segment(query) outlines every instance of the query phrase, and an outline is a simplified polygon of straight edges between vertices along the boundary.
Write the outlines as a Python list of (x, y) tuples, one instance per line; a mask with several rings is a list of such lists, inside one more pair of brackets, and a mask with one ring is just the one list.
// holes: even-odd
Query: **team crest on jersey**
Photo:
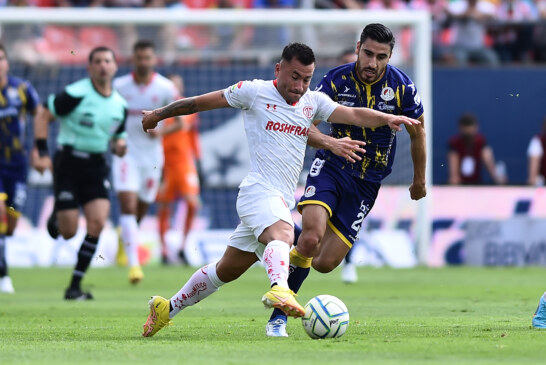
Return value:
[(316, 192), (316, 188), (315, 187), (311, 185), (312, 186), (308, 186), (305, 190), (304, 196), (308, 198), (314, 196)]
[(381, 92), (381, 93), (380, 97), (385, 101), (389, 101), (395, 98), (394, 90), (390, 87), (384, 87)]
[(305, 106), (303, 109), (303, 113), (306, 118), (312, 118), (313, 116), (313, 107), (311, 106)]

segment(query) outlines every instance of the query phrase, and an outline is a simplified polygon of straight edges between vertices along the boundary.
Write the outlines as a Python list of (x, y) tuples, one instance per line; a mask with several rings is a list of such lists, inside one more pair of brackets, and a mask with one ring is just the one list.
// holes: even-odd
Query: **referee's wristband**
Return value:
[(45, 139), (36, 139), (35, 142), (35, 146), (37, 147), (38, 153), (40, 157), (48, 156), (48, 151), (47, 140)]

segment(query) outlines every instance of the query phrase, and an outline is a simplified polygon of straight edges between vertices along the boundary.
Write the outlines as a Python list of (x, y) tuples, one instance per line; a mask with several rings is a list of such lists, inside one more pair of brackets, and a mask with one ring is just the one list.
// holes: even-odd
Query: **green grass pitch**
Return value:
[(147, 301), (151, 295), (172, 296), (195, 270), (190, 268), (149, 266), (144, 268), (146, 277), (140, 285), (133, 287), (127, 282), (127, 268), (92, 268), (84, 281), (84, 287), (92, 291), (96, 299), (88, 302), (68, 302), (61, 299), (71, 272), (71, 268), (10, 269), (16, 291), (14, 295), (0, 294), (0, 364), (299, 364), (546, 364), (546, 330), (531, 329), (531, 319), (541, 294), (546, 290), (546, 271), (541, 268), (454, 268), (432, 269), (421, 268), (406, 270), (359, 268), (359, 283), (351, 285), (341, 284), (339, 270), (329, 274), (311, 273), (298, 298), (302, 304), (315, 295), (328, 294), (337, 296), (345, 302), (351, 315), (349, 329), (342, 338), (333, 340), (311, 340), (303, 331), (300, 320), (289, 319), (288, 330), (290, 338), (267, 338), (263, 330), (270, 312), (263, 309), (260, 299), (269, 286), (266, 275), (262, 267), (253, 267), (238, 281), (228, 284), (206, 300), (180, 313), (174, 320), (174, 325), (161, 330), (154, 338), (141, 338), (142, 325), (147, 317)]

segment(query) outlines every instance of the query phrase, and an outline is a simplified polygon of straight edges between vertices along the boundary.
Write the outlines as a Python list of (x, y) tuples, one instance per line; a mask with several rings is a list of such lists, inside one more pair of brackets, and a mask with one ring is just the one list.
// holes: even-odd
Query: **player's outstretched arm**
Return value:
[(410, 136), (411, 144), (411, 153), (413, 165), (413, 181), (409, 188), (411, 199), (418, 200), (425, 197), (427, 193), (426, 190), (426, 135), (424, 125), (424, 117), (422, 116), (418, 119), (421, 121), (421, 125), (409, 126), (405, 126)]
[(330, 150), (335, 154), (346, 159), (351, 163), (354, 163), (363, 159), (356, 153), (359, 152), (363, 154), (367, 151), (362, 147), (366, 145), (365, 141), (354, 140), (349, 137), (338, 139), (322, 133), (314, 124), (310, 126), (307, 144), (311, 147)]
[(401, 115), (394, 115), (381, 112), (367, 108), (348, 107), (341, 105), (339, 105), (330, 116), (328, 122), (353, 125), (362, 127), (373, 128), (387, 125), (392, 129), (399, 131), (401, 130), (400, 125), (404, 124), (409, 125), (417, 125), (421, 123), (417, 120)]
[(197, 96), (180, 99), (160, 108), (155, 109), (151, 111), (142, 110), (143, 117), (142, 122), (143, 128), (145, 132), (156, 127), (160, 120), (172, 117), (192, 114), (198, 112), (221, 108), (230, 107), (224, 95), (224, 90), (220, 90)]

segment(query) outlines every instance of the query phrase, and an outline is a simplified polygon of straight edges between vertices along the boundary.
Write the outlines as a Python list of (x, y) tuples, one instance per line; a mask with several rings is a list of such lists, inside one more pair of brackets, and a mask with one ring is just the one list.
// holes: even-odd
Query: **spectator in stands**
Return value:
[(535, 61), (540, 62), (546, 62), (546, 0), (535, 0), (535, 3), (539, 17), (540, 23), (535, 26), (534, 37), (533, 52)]
[(501, 184), (506, 182), (506, 178), (497, 173), (496, 165), (492, 148), (488, 145), (484, 136), (479, 133), (479, 128), (478, 121), (475, 115), (471, 113), (464, 113), (459, 120), (459, 133), (449, 139), (449, 145), (448, 159), (449, 169), (449, 184), (478, 185), (483, 183), (481, 174), (482, 162), (487, 169), (493, 181), (497, 184)]
[(8, 273), (8, 268), (6, 254), (6, 238), (12, 235), (15, 229), (17, 222), (26, 199), (27, 161), (27, 154), (24, 147), (24, 126), (28, 112), (35, 116), (41, 109), (39, 98), (35, 89), (28, 81), (9, 75), (9, 65), (6, 47), (0, 43), (0, 175), (0, 292), (13, 293), (14, 289)]
[(533, 45), (533, 37), (534, 25), (530, 22), (535, 22), (538, 18), (538, 13), (533, 3), (526, 0), (502, 0), (497, 8), (497, 19), (499, 22), (498, 26), (494, 28), (494, 48), (499, 56), (501, 62), (514, 62), (529, 61), (531, 58), (530, 51)]
[(105, 47), (98, 47), (89, 52), (88, 77), (68, 85), (60, 94), (49, 96), (45, 106), (37, 116), (35, 122), (35, 132), (36, 148), (33, 152), (33, 165), (40, 173), (51, 167), (51, 162), (47, 148), (47, 140), (49, 132), (49, 123), (57, 118), (61, 121), (57, 142), (58, 149), (55, 155), (53, 170), (54, 182), (55, 205), (48, 229), (52, 237), (60, 234), (66, 239), (74, 238), (78, 229), (80, 208), (84, 213), (86, 224), (86, 233), (78, 253), (78, 259), (72, 274), (71, 282), (64, 295), (65, 300), (86, 300), (93, 299), (91, 293), (82, 291), (81, 282), (95, 254), (101, 232), (107, 220), (110, 208), (108, 176), (110, 172), (104, 155), (111, 149), (120, 157), (126, 153), (125, 130), (125, 120), (127, 116), (127, 103), (112, 85), (112, 80), (118, 69), (113, 50)]
[(531, 139), (527, 150), (528, 160), (528, 184), (535, 186), (544, 186), (546, 175), (546, 160), (544, 151), (546, 150), (546, 115), (542, 125), (542, 131)]
[(449, 3), (447, 10), (453, 38), (452, 43), (452, 50), (457, 61), (461, 65), (466, 65), (470, 62), (491, 66), (496, 66), (500, 63), (497, 54), (492, 50), (488, 44), (487, 33), (487, 23), (494, 18), (496, 9), (494, 4), (486, 0), (455, 0)]
[[(184, 116), (182, 129), (170, 134), (164, 134), (163, 141), (163, 147), (165, 160), (163, 177), (157, 198), (158, 206), (157, 212), (159, 224), (159, 231), (161, 246), (162, 264), (168, 264), (169, 262), (166, 238), (171, 217), (172, 209), (181, 198), (186, 204), (185, 217), (182, 229), (182, 237), (178, 252), (178, 256), (182, 264), (187, 265), (188, 261), (185, 252), (187, 238), (201, 205), (199, 193), (200, 193), (199, 178), (197, 168), (198, 161), (200, 157), (200, 151), (198, 131), (198, 114)], [(177, 73), (168, 77), (176, 86), (182, 98), (184, 95), (184, 81)], [(174, 122), (174, 118), (165, 119), (164, 128), (169, 128)]]
[(431, 26), (432, 34), (432, 53), (433, 61), (436, 62), (448, 64), (452, 64), (457, 63), (449, 49), (450, 36), (451, 36), (449, 27), (447, 25), (447, 20), (448, 16), (447, 11), (448, 0), (411, 0), (409, 5), (410, 9), (417, 10), (425, 10), (430, 13), (432, 22)]

